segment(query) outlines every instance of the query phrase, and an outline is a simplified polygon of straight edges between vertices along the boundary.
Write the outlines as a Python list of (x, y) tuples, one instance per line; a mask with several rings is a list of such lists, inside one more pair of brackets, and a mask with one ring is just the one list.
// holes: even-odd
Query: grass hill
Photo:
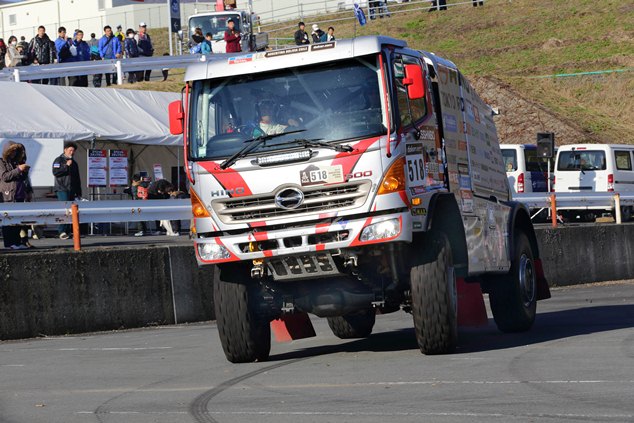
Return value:
[[(488, 0), (483, 7), (474, 8), (468, 0), (449, 0), (449, 10), (427, 13), (427, 3), (418, 2), (398, 4), (390, 3), (391, 18), (378, 19), (361, 28), (353, 19), (337, 20), (351, 17), (351, 11), (305, 19), (308, 27), (315, 21), (324, 29), (331, 24), (336, 27), (336, 35), (341, 38), (363, 35), (382, 34), (407, 40), (411, 47), (430, 51), (454, 61), (490, 104), (500, 107), (499, 130), (504, 142), (533, 142), (536, 132), (544, 130), (557, 132), (558, 143), (590, 141), (624, 143), (634, 143), (634, 2), (620, 0)], [(291, 37), (294, 30), (294, 21), (269, 28), (272, 37)], [(542, 76), (618, 69), (622, 72), (558, 78)], [(148, 87), (169, 89), (181, 84), (171, 83), (158, 87), (152, 82)]]

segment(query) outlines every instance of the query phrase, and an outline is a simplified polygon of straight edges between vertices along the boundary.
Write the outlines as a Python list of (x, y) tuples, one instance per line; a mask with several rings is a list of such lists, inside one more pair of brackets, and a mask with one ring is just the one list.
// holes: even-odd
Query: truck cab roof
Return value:
[(407, 42), (384, 36), (364, 36), (351, 39), (344, 39), (330, 42), (300, 46), (295, 46), (287, 48), (262, 52), (214, 55), (206, 62), (195, 64), (188, 67), (185, 77), (185, 81), (202, 80), (211, 78), (226, 77), (242, 74), (248, 74), (264, 72), (296, 66), (308, 65), (322, 62), (340, 60), (380, 53), (387, 44), (398, 48), (407, 48)]

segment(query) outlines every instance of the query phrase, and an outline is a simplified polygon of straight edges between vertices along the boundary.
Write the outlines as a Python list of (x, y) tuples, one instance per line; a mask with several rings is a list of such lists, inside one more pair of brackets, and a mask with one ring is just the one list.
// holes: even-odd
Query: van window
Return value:
[(528, 148), (524, 150), (525, 159), (526, 171), (531, 172), (548, 172), (548, 159), (543, 157), (538, 157), (536, 149), (528, 149)]
[(631, 156), (629, 151), (615, 151), (615, 158), (616, 166), (618, 170), (632, 170), (632, 165)]
[(504, 167), (507, 173), (508, 172), (513, 172), (517, 170), (517, 160), (516, 151), (512, 149), (502, 149), (502, 153), (504, 161)]
[(559, 154), (558, 165), (557, 170), (562, 171), (599, 170), (606, 170), (606, 158), (604, 151), (580, 150), (574, 150), (572, 151), (561, 151)]

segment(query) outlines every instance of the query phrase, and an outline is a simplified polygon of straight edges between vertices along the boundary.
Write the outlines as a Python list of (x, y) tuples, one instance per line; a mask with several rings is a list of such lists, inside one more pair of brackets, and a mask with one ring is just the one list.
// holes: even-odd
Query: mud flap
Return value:
[(542, 300), (551, 298), (551, 295), (548, 283), (545, 277), (543, 266), (541, 259), (534, 259), (537, 281), (537, 285), (536, 300)]
[(314, 328), (307, 313), (294, 313), (290, 314), (284, 314), (281, 318), (271, 321), (271, 329), (277, 342), (289, 342), (293, 340), (302, 339), (316, 336)]
[(485, 326), (489, 323), (482, 293), (479, 283), (469, 283), (465, 282), (464, 278), (456, 278), (457, 297), (458, 327), (476, 327)]

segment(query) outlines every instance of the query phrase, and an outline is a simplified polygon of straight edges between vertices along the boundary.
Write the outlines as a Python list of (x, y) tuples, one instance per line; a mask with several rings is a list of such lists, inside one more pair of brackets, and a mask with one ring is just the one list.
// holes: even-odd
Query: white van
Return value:
[[(560, 147), (557, 155), (555, 175), (555, 192), (634, 192), (634, 146), (630, 145), (602, 144), (574, 144)], [(630, 220), (632, 213), (632, 207), (622, 207), (622, 221)], [(595, 210), (594, 214), (600, 214), (603, 210)], [(585, 206), (578, 209), (586, 209)]]
[[(537, 156), (537, 146), (532, 144), (516, 145), (507, 145), (501, 144), (500, 147), (503, 155), (504, 165), (512, 193), (547, 192), (548, 188), (547, 178), (548, 176), (548, 159)], [(554, 172), (554, 168), (551, 164), (551, 172)]]

